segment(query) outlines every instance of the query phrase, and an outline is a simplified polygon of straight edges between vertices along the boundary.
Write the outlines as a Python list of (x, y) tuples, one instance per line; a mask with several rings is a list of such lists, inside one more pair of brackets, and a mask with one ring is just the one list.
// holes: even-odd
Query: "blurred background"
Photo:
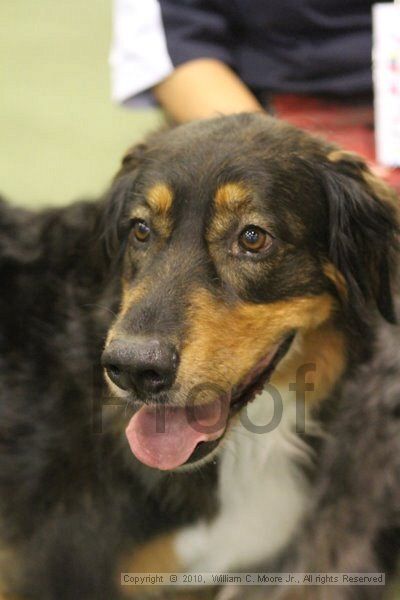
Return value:
[(157, 127), (161, 120), (161, 114), (156, 110), (129, 111), (112, 105), (110, 98), (108, 59), (111, 31), (111, 0), (70, 0), (66, 2), (50, 0), (0, 0), (0, 194), (17, 203), (32, 207), (64, 203), (78, 198), (96, 196), (104, 190), (117, 167), (124, 150), (147, 132)]

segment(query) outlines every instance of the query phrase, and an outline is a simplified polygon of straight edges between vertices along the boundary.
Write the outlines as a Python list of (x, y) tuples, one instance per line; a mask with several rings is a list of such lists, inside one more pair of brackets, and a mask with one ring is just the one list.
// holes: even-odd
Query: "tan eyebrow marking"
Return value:
[(249, 188), (242, 183), (238, 182), (232, 182), (221, 185), (217, 190), (214, 199), (216, 210), (206, 234), (206, 239), (211, 243), (220, 239), (222, 235), (226, 232), (232, 223), (235, 215), (246, 212), (251, 202), (251, 192)]
[(157, 214), (163, 216), (167, 216), (172, 206), (173, 198), (173, 193), (171, 189), (167, 184), (163, 183), (157, 183), (148, 190), (147, 197), (147, 203), (152, 210)]
[(230, 183), (224, 184), (218, 188), (215, 197), (215, 203), (218, 208), (223, 208), (234, 207), (249, 201), (249, 192), (245, 185), (237, 182)]

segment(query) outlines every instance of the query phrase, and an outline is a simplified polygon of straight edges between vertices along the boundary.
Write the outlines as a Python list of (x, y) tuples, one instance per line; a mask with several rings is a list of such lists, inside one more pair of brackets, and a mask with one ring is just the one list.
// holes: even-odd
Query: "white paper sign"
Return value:
[(376, 150), (378, 163), (388, 166), (400, 166), (400, 3), (388, 4), (379, 3), (373, 6), (373, 70), (375, 105), (375, 116)]

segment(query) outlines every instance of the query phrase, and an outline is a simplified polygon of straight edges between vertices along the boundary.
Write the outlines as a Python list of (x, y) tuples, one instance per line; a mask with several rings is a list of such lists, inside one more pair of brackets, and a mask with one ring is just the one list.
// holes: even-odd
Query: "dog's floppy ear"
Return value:
[(114, 260), (118, 260), (124, 249), (124, 242), (126, 230), (129, 226), (128, 203), (132, 200), (135, 181), (138, 169), (142, 162), (147, 146), (144, 142), (128, 148), (122, 159), (121, 166), (115, 177), (105, 200), (102, 229), (105, 249), (107, 255)]
[(126, 173), (134, 171), (141, 163), (148, 145), (144, 143), (140, 143), (130, 147), (125, 153), (122, 158), (120, 169), (117, 173), (116, 178), (117, 178)]
[(391, 281), (397, 263), (399, 227), (397, 208), (398, 200), (395, 193), (370, 171), (363, 159), (355, 154), (337, 150), (329, 153), (323, 179), (329, 208), (329, 252), (331, 261), (344, 277), (347, 287), (349, 307), (361, 318), (365, 313), (367, 304), (373, 300), (384, 318), (391, 323), (396, 323), (391, 286)]

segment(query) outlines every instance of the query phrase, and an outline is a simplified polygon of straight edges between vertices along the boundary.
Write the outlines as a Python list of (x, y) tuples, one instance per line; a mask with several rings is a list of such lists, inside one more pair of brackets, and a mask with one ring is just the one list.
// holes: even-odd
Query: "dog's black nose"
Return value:
[(139, 339), (116, 340), (112, 341), (102, 354), (102, 364), (113, 383), (123, 390), (133, 389), (139, 394), (158, 393), (171, 387), (175, 379), (178, 363), (178, 353), (172, 345), (156, 338), (137, 338)]

